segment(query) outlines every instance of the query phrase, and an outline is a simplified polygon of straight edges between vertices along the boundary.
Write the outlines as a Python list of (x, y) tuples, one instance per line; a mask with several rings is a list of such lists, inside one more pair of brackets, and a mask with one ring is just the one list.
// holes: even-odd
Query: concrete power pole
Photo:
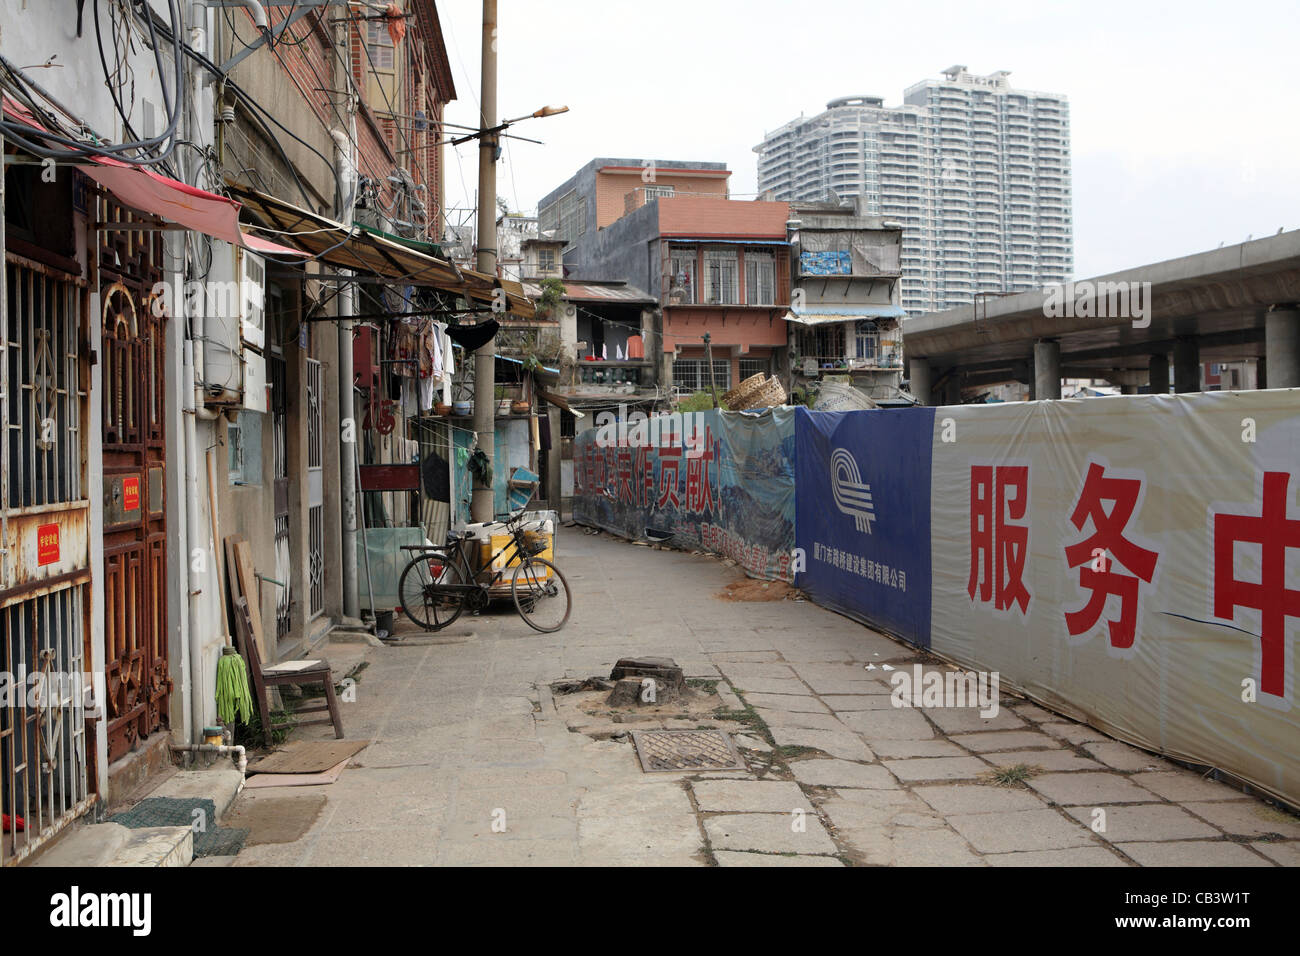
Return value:
[[(480, 158), (477, 224), (478, 232), (477, 270), (494, 277), (497, 270), (496, 199), (496, 155), (499, 134), (482, 132), (479, 138)], [(495, 341), (489, 341), (475, 353), (474, 425), (480, 447), (491, 465), (494, 460), (495, 432)], [(481, 132), (497, 127), (497, 0), (483, 0), (481, 108)], [(471, 502), (471, 517), (474, 522), (492, 521), (494, 515), (494, 495), (491, 487), (475, 479)]]
[[(358, 576), (357, 533), (358, 523), (357, 466), (358, 444), (362, 439), (356, 421), (354, 386), (353, 337), (356, 291), (349, 272), (341, 270), (343, 284), (338, 297), (337, 350), (340, 439), (339, 448), (339, 494), (342, 523), (341, 569), (342, 611), (344, 618), (360, 618)], [(342, 64), (350, 61), (351, 39), (350, 27), (344, 21), (336, 24), (334, 40), (340, 53), (333, 60), (334, 76), (345, 81), (333, 83), (335, 87), (346, 92), (345, 127), (329, 130), (335, 142), (335, 164), (339, 182), (338, 221), (349, 230), (353, 228), (358, 184), (356, 142), (356, 103), (352, 78)]]

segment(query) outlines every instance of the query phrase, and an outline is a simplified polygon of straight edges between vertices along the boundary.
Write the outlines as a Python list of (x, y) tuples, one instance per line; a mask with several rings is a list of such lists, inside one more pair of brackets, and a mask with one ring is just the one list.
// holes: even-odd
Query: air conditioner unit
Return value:
[(266, 362), (263, 352), (266, 342), (265, 317), (265, 298), (266, 266), (263, 258), (241, 247), (214, 240), (212, 262), (205, 285), (204, 308), (204, 368), (201, 373), (208, 404), (231, 405), (263, 413), (268, 410)]

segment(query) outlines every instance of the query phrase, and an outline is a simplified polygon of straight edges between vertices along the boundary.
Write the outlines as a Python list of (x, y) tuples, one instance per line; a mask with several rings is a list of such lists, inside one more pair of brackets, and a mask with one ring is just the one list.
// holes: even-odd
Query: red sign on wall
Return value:
[(139, 477), (123, 478), (123, 506), (125, 511), (135, 511), (139, 510), (140, 503), (139, 488)]
[(58, 562), (60, 558), (60, 529), (58, 524), (40, 525), (37, 530), (38, 545), (37, 556), (38, 566), (43, 566)]

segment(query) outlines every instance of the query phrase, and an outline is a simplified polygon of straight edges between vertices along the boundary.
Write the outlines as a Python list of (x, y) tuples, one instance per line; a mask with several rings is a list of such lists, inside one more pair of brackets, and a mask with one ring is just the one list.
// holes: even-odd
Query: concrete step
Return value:
[(148, 795), (152, 797), (189, 798), (210, 798), (214, 801), (218, 823), (243, 789), (244, 777), (232, 764), (232, 757), (217, 756), (214, 766), (204, 769), (178, 772), (166, 780)]
[(189, 866), (193, 861), (193, 831), (187, 827), (166, 827), (131, 829), (115, 823), (104, 823), (82, 827), (69, 834), (37, 859), (32, 865), (39, 867), (174, 867)]

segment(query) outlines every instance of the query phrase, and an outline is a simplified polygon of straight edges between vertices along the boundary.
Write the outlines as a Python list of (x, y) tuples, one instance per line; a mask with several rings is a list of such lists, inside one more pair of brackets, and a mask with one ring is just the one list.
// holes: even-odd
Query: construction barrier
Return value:
[(633, 540), (665, 542), (675, 547), (710, 551), (733, 559), (755, 578), (792, 580), (791, 559), (795, 542), (794, 409), (778, 408), (758, 413), (711, 411), (607, 422), (577, 435), (574, 445), (574, 517), (578, 523), (599, 527)]
[(1296, 473), (1300, 460), (1300, 409), (1295, 391), (1260, 391), (1130, 397), (835, 414), (803, 412), (798, 419), (797, 538), (808, 564), (796, 582), (818, 601), (971, 669), (998, 672), (1002, 682), (1053, 708), (1145, 748), (1228, 772), (1295, 805), (1300, 805), (1300, 717), (1295, 709), (1293, 648), (1300, 611), (1300, 513)]
[(818, 603), (878, 626), (921, 646), (930, 644), (931, 556), (930, 476), (933, 408), (870, 411), (814, 412), (799, 408), (796, 419), (797, 474), (796, 535), (804, 566), (796, 583)]
[[(638, 539), (656, 527), (673, 532), (673, 542), (739, 556), (762, 544), (743, 565), (756, 576), (794, 578), (811, 599), (973, 670), (997, 672), (1005, 686), (1129, 742), (1177, 758), (1223, 770), (1293, 805), (1300, 806), (1300, 715), (1295, 706), (1295, 642), (1300, 613), (1300, 391), (1273, 390), (848, 412), (780, 411), (765, 421), (709, 412), (702, 421), (715, 457), (690, 478), (664, 478), (662, 451), (643, 460), (630, 450), (599, 449), (591, 431), (580, 437), (578, 519)], [(675, 488), (683, 504), (664, 504), (664, 487)], [(794, 538), (792, 562), (779, 556)]]

